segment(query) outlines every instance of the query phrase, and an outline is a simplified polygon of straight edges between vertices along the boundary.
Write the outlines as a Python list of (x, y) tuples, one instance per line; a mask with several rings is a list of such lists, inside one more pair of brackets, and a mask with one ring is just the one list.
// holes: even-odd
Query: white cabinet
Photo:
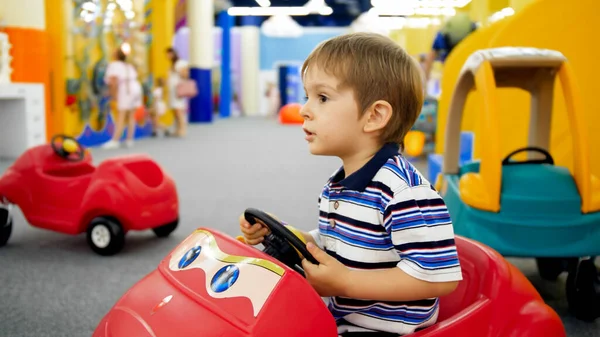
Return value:
[(21, 155), (28, 148), (46, 143), (46, 129), (44, 88), (44, 84), (12, 83), (7, 84), (0, 84), (0, 158), (7, 158), (14, 159)]

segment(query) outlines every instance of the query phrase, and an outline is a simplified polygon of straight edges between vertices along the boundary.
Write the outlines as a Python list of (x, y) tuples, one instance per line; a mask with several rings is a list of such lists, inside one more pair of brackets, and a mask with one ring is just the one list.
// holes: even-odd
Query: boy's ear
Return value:
[(366, 133), (376, 132), (383, 129), (388, 123), (392, 115), (392, 108), (388, 101), (380, 100), (375, 102), (370, 106), (365, 114), (366, 120), (363, 129)]

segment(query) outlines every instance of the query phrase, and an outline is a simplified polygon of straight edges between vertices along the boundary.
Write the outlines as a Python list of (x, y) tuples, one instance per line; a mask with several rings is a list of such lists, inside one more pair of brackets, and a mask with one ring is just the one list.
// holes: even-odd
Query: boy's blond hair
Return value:
[(335, 37), (324, 42), (315, 48), (305, 61), (301, 69), (303, 78), (307, 69), (314, 65), (339, 79), (341, 87), (350, 88), (354, 91), (360, 113), (359, 118), (365, 113), (368, 107), (378, 100), (385, 100), (392, 106), (393, 112), (389, 122), (383, 130), (381, 136), (383, 142), (394, 142), (404, 146), (404, 138), (415, 122), (421, 110), (424, 98), (422, 76), (419, 66), (411, 56), (391, 39), (381, 35), (372, 33), (353, 33)]

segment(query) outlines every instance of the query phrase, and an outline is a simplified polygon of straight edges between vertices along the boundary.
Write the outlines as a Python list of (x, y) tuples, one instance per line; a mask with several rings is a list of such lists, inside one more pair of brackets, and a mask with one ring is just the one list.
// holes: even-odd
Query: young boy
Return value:
[[(423, 89), (419, 66), (403, 49), (384, 36), (366, 33), (356, 33), (333, 38), (321, 44), (309, 55), (302, 68), (307, 101), (300, 112), (305, 120), (303, 126), (311, 154), (338, 156), (344, 165), (332, 175), (325, 185), (319, 198), (319, 228), (304, 234), (309, 252), (321, 263), (317, 266), (304, 259), (303, 266), (308, 281), (321, 296), (330, 297), (329, 308), (338, 323), (338, 332), (343, 336), (395, 336), (409, 334), (435, 323), (438, 315), (438, 298), (453, 291), (462, 276), (455, 246), (451, 220), (444, 202), (428, 181), (399, 153), (404, 137), (416, 120), (423, 102)], [(258, 223), (252, 226), (241, 216), (240, 226), (247, 244), (256, 245), (262, 241), (268, 230)]]

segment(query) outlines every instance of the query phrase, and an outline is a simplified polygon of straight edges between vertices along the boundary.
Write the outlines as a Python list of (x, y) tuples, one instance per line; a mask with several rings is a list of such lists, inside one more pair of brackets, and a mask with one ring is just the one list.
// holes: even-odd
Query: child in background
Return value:
[(158, 131), (162, 129), (159, 122), (159, 118), (165, 114), (167, 110), (166, 104), (163, 99), (164, 91), (164, 82), (162, 78), (157, 78), (155, 83), (155, 87), (152, 92), (153, 98), (153, 107), (151, 110), (151, 121), (153, 130), (152, 132), (152, 136), (155, 137)]
[(280, 95), (279, 90), (276, 83), (268, 82), (266, 91), (265, 95), (268, 99), (269, 116), (277, 117), (278, 115), (281, 103), (280, 102)]

